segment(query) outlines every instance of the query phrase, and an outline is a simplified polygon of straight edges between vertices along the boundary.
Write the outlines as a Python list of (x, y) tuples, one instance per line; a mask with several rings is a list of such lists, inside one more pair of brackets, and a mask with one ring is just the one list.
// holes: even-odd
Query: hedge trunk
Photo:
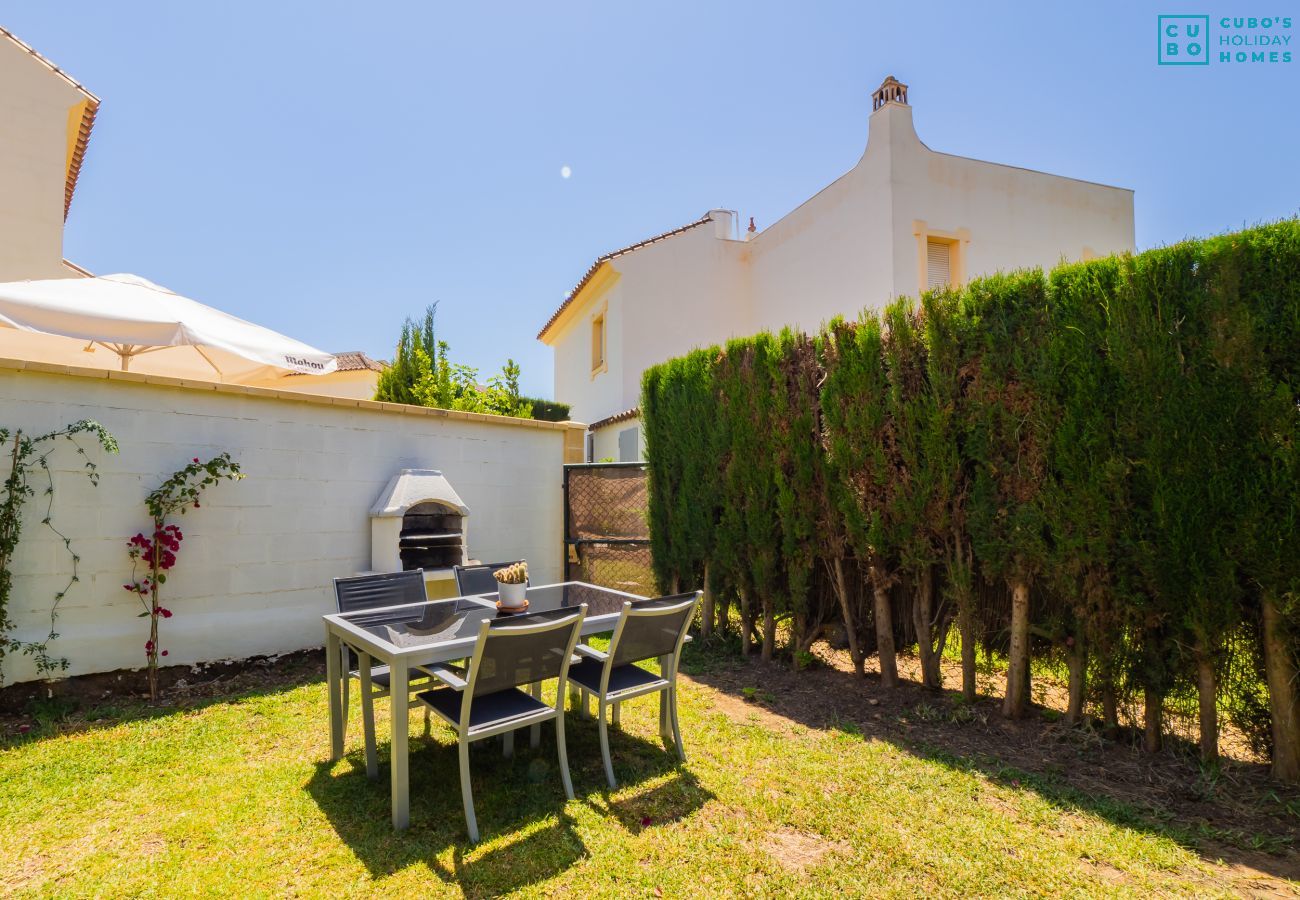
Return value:
[(974, 610), (969, 598), (961, 604), (958, 615), (961, 644), (962, 692), (965, 700), (973, 702), (977, 696), (977, 648), (975, 638), (976, 631)]
[(1162, 745), (1163, 719), (1163, 695), (1155, 689), (1149, 686), (1144, 689), (1144, 720), (1143, 751), (1153, 754), (1160, 752)]
[(701, 639), (707, 639), (712, 635), (715, 603), (714, 593), (710, 579), (709, 564), (706, 560), (703, 570), (703, 594), (701, 604)]
[(753, 630), (753, 622), (752, 601), (748, 592), (741, 590), (740, 595), (741, 640), (742, 654), (747, 656), (752, 653), (751, 637)]
[(1069, 684), (1066, 720), (1069, 725), (1078, 725), (1083, 718), (1087, 676), (1087, 652), (1085, 644), (1081, 636), (1076, 636), (1068, 650), (1067, 659)]
[(937, 689), (942, 687), (938, 674), (938, 668), (932, 636), (933, 608), (933, 575), (929, 566), (922, 568), (918, 576), (913, 607), (913, 622), (918, 644), (918, 653), (921, 665), (923, 684), (927, 687)]
[(775, 642), (775, 621), (774, 602), (770, 595), (764, 595), (762, 603), (763, 624), (761, 658), (765, 661), (770, 661), (774, 658)]
[(849, 602), (847, 582), (844, 572), (842, 559), (838, 558), (833, 559), (834, 588), (838, 599), (851, 657), (857, 675), (861, 678), (865, 673), (865, 659), (860, 646), (855, 618)]
[(1276, 779), (1300, 784), (1300, 676), (1295, 663), (1294, 648), (1287, 639), (1285, 628), (1275, 597), (1266, 594), (1263, 599), (1264, 658), (1269, 693), (1272, 724), (1273, 748), (1272, 773)]
[(874, 619), (882, 687), (891, 688), (897, 687), (899, 682), (897, 668), (889, 590), (887, 583), (875, 575), (873, 570)]
[(1217, 682), (1213, 656), (1202, 645), (1198, 645), (1196, 652), (1197, 683), (1199, 702), (1200, 752), (1202, 761), (1208, 763), (1216, 762), (1218, 758), (1218, 735)]
[(1102, 700), (1104, 734), (1109, 738), (1113, 738), (1119, 733), (1117, 693), (1113, 676), (1108, 670), (1102, 676), (1101, 694)]
[(1029, 660), (1029, 584), (1022, 580), (1017, 580), (1010, 585), (1012, 593), (1012, 614), (1010, 634), (1009, 662), (1006, 693), (1002, 713), (1008, 718), (1017, 719), (1023, 715), (1027, 699)]

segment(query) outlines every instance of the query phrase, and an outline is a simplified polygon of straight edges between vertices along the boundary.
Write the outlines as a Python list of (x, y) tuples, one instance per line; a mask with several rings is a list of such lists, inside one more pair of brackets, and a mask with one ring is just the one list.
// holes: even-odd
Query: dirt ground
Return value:
[(999, 714), (1002, 683), (997, 676), (980, 674), (980, 700), (970, 706), (960, 698), (961, 666), (945, 663), (943, 692), (921, 687), (919, 659), (900, 655), (897, 662), (903, 684), (895, 690), (881, 689), (874, 659), (868, 659), (866, 678), (856, 677), (848, 654), (823, 644), (813, 647), (819, 664), (795, 673), (787, 663), (764, 663), (755, 656), (704, 665), (694, 679), (720, 691), (719, 708), (742, 719), (760, 713), (771, 727), (849, 728), (872, 738), (894, 741), (919, 754), (954, 760), (1016, 785), (1026, 776), (1053, 796), (1082, 807), (1110, 803), (1129, 805), (1150, 825), (1179, 832), (1180, 841), (1196, 851), (1221, 874), (1210, 887), (1256, 897), (1300, 897), (1300, 789), (1289, 788), (1269, 778), (1266, 764), (1253, 756), (1240, 736), (1225, 733), (1223, 762), (1217, 772), (1202, 771), (1193, 744), (1169, 738), (1165, 751), (1153, 756), (1142, 753), (1133, 741), (1103, 739), (1097, 729), (1068, 727), (1059, 719), (1066, 707), (1066, 687), (1037, 679), (1033, 693), (1034, 705), (1028, 717), (1012, 723)]

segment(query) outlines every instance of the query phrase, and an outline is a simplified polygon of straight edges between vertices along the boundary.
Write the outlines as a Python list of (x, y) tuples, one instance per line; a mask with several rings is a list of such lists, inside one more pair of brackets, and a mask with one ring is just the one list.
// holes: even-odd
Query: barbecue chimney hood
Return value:
[(370, 510), (372, 538), (372, 570), (378, 572), (424, 569), (427, 577), (450, 577), (451, 566), (467, 563), (467, 530), (469, 510), (441, 472), (433, 469), (404, 469), (393, 477)]

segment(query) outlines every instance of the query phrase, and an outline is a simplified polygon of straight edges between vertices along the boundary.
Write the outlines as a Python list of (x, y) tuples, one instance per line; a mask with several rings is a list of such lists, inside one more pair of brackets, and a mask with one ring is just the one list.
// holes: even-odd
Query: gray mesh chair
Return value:
[[(419, 693), (418, 698), (457, 732), (463, 807), (470, 841), (477, 843), (479, 836), (473, 804), (469, 762), (470, 743), (554, 719), (561, 778), (567, 799), (574, 797), (568, 766), (564, 727), (565, 682), (587, 608), (585, 603), (578, 608), (485, 620), (481, 626), (466, 673), (439, 666), (429, 666), (429, 671), (447, 686)], [(539, 698), (519, 688), (554, 678), (558, 680), (555, 706), (547, 706)]]
[(458, 565), (453, 566), (453, 573), (457, 586), (457, 593), (461, 596), (472, 596), (486, 594), (495, 594), (498, 590), (498, 584), (493, 575), (496, 571), (524, 561), (519, 560), (512, 562), (505, 562), (464, 566)]
[[(646, 600), (625, 602), (606, 653), (582, 644), (575, 648), (582, 660), (569, 670), (570, 683), (596, 696), (601, 749), (608, 783), (611, 788), (617, 787), (610, 754), (606, 708), (612, 706), (614, 722), (618, 722), (619, 705), (622, 701), (652, 693), (661, 693), (660, 730), (662, 738), (674, 740), (679, 758), (686, 761), (678, 722), (676, 684), (681, 649), (701, 595), (701, 591)], [(651, 658), (660, 659), (661, 671), (657, 676), (635, 664)]]
[[(428, 599), (422, 569), (390, 573), (380, 573), (333, 579), (337, 608), (340, 613), (354, 613), (407, 604), (422, 603)], [(373, 699), (389, 696), (389, 671), (387, 666), (371, 667), (369, 678), (371, 686), (370, 696), (362, 698), (363, 710), (370, 711)], [(360, 680), (361, 674), (355, 664), (353, 652), (345, 643), (342, 648), (342, 669), (349, 674), (343, 681), (342, 717), (345, 729), (349, 705), (349, 686), (353, 678)], [(409, 613), (376, 613), (375, 621), (366, 624), (393, 624), (413, 618)], [(428, 674), (417, 670), (411, 673), (410, 694), (428, 688)], [(366, 721), (368, 741), (373, 731), (372, 715)]]

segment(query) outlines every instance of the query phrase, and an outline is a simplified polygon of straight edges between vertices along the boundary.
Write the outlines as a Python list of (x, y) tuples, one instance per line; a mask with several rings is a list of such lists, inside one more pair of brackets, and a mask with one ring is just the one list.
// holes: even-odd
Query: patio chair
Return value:
[[(333, 579), (337, 607), (340, 613), (353, 613), (393, 606), (426, 602), (427, 597), (422, 569), (390, 573), (379, 573)], [(348, 676), (343, 680), (342, 709), (341, 715), (345, 730), (349, 709), (349, 686), (353, 678), (360, 680), (361, 674), (355, 663), (356, 656), (346, 644), (342, 648), (342, 666)], [(369, 698), (362, 698), (363, 707), (368, 708), (374, 699), (389, 696), (389, 670), (387, 666), (374, 666), (370, 672), (371, 691)], [(417, 668), (411, 672), (410, 694), (426, 689), (430, 678), (427, 672)], [(417, 701), (410, 701), (408, 708), (417, 705)], [(399, 617), (402, 621), (408, 620), (410, 615)], [(366, 723), (372, 732), (374, 723)], [(383, 615), (378, 613), (379, 619), (374, 624), (378, 624)], [(428, 717), (426, 712), (426, 729), (428, 724)]]
[[(607, 654), (584, 644), (575, 649), (582, 660), (569, 670), (569, 682), (596, 696), (601, 750), (609, 788), (617, 787), (610, 754), (606, 707), (612, 705), (613, 723), (618, 724), (620, 702), (651, 693), (661, 693), (660, 734), (666, 740), (673, 739), (680, 761), (686, 760), (678, 721), (676, 683), (681, 649), (701, 595), (701, 591), (646, 600), (624, 602)], [(658, 657), (662, 668), (659, 676), (647, 671), (635, 663)]]
[(464, 566), (458, 565), (452, 566), (457, 588), (457, 593), (461, 596), (471, 596), (496, 593), (499, 586), (492, 573), (525, 560)]
[[(466, 673), (439, 666), (428, 666), (428, 670), (447, 686), (422, 692), (417, 697), (457, 732), (462, 799), (470, 842), (477, 842), (479, 837), (474, 809), (469, 764), (470, 743), (549, 720), (555, 720), (560, 774), (567, 799), (575, 798), (568, 767), (564, 727), (564, 686), (587, 607), (585, 603), (578, 608), (485, 620), (481, 626)], [(554, 707), (519, 688), (554, 678), (559, 679)]]

